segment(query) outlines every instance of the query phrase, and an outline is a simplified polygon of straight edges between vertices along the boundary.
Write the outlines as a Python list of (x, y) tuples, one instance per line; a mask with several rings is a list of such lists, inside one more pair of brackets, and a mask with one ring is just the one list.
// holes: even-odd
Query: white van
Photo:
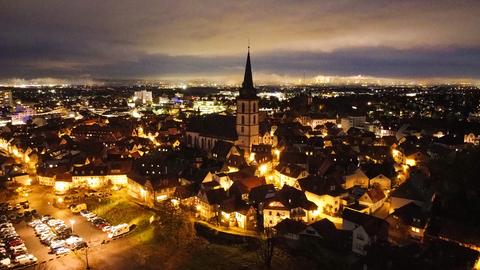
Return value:
[(130, 228), (128, 224), (124, 223), (125, 224), (120, 224), (116, 226), (113, 227), (108, 234), (108, 237), (111, 238), (117, 237), (121, 235), (129, 232)]

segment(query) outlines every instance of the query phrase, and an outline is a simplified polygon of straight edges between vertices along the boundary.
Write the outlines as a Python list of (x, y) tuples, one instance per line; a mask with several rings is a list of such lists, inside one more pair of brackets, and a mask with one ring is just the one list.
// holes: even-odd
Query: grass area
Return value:
[(128, 195), (125, 190), (114, 193), (111, 197), (101, 199), (99, 202), (98, 199), (88, 199), (87, 202), (88, 209), (97, 215), (104, 218), (112, 224), (115, 225), (123, 223), (136, 224), (136, 228), (132, 235), (134, 239), (140, 242), (147, 242), (153, 239), (154, 234), (153, 227), (149, 226), (149, 220), (153, 213), (149, 210), (129, 200)]
[[(262, 264), (256, 251), (242, 245), (229, 245), (207, 244), (202, 248), (197, 248), (195, 252), (191, 255), (189, 259), (184, 261), (184, 264), (176, 269), (201, 270), (208, 266), (208, 269), (222, 270), (225, 269), (266, 269)], [(272, 261), (272, 265), (270, 269), (280, 269), (284, 270), (297, 269), (316, 269), (316, 266), (303, 258), (298, 258), (292, 257), (279, 249), (275, 249)]]

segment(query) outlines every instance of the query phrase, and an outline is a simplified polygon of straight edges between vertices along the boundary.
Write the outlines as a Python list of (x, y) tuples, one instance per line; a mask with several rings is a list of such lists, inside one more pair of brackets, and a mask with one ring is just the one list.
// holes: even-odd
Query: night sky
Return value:
[(117, 79), (208, 78), (241, 79), (247, 47), (250, 39), (253, 66), (256, 79), (282, 77), (329, 75), (348, 76), (360, 74), (367, 76), (395, 78), (459, 78), (480, 79), (480, 1), (405, 0), (399, 1), (386, 0), (368, 1), (353, 0), (315, 1), (284, 0), (250, 1), (175, 0), (171, 1), (113, 0), (42, 1), (0, 0), (0, 79), (19, 78), (108, 78)]

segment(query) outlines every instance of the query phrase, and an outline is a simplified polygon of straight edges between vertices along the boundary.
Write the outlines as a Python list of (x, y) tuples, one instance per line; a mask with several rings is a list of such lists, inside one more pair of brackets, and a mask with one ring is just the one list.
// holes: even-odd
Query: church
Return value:
[(237, 107), (235, 116), (214, 114), (193, 117), (187, 126), (186, 135), (186, 142), (188, 146), (211, 152), (219, 140), (220, 141), (229, 142), (239, 147), (246, 154), (250, 153), (252, 145), (261, 144), (259, 110), (259, 99), (257, 95), (257, 91), (253, 84), (253, 80), (250, 57), (250, 51), (248, 50), (243, 83), (239, 91), (239, 95), (236, 101)]

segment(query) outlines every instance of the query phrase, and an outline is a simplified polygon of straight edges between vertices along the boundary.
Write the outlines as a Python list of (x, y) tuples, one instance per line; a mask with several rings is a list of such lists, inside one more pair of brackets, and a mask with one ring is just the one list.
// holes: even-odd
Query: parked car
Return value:
[(23, 265), (32, 264), (37, 262), (37, 258), (31, 254), (24, 254), (15, 258), (15, 261), (19, 264)]
[(102, 229), (103, 232), (110, 232), (113, 227), (111, 226), (104, 226)]
[(109, 239), (110, 238), (114, 238), (129, 232), (130, 231), (130, 227), (128, 224), (124, 223), (125, 224), (120, 224), (116, 226), (113, 227), (108, 234)]
[(79, 211), (85, 210), (87, 209), (87, 205), (85, 203), (81, 203), (81, 204), (74, 205), (70, 207), (71, 212), (76, 214), (79, 213), (81, 212)]
[(68, 253), (72, 250), (69, 249), (64, 247), (60, 247), (54, 250), (54, 251), (56, 255), (60, 255)]

